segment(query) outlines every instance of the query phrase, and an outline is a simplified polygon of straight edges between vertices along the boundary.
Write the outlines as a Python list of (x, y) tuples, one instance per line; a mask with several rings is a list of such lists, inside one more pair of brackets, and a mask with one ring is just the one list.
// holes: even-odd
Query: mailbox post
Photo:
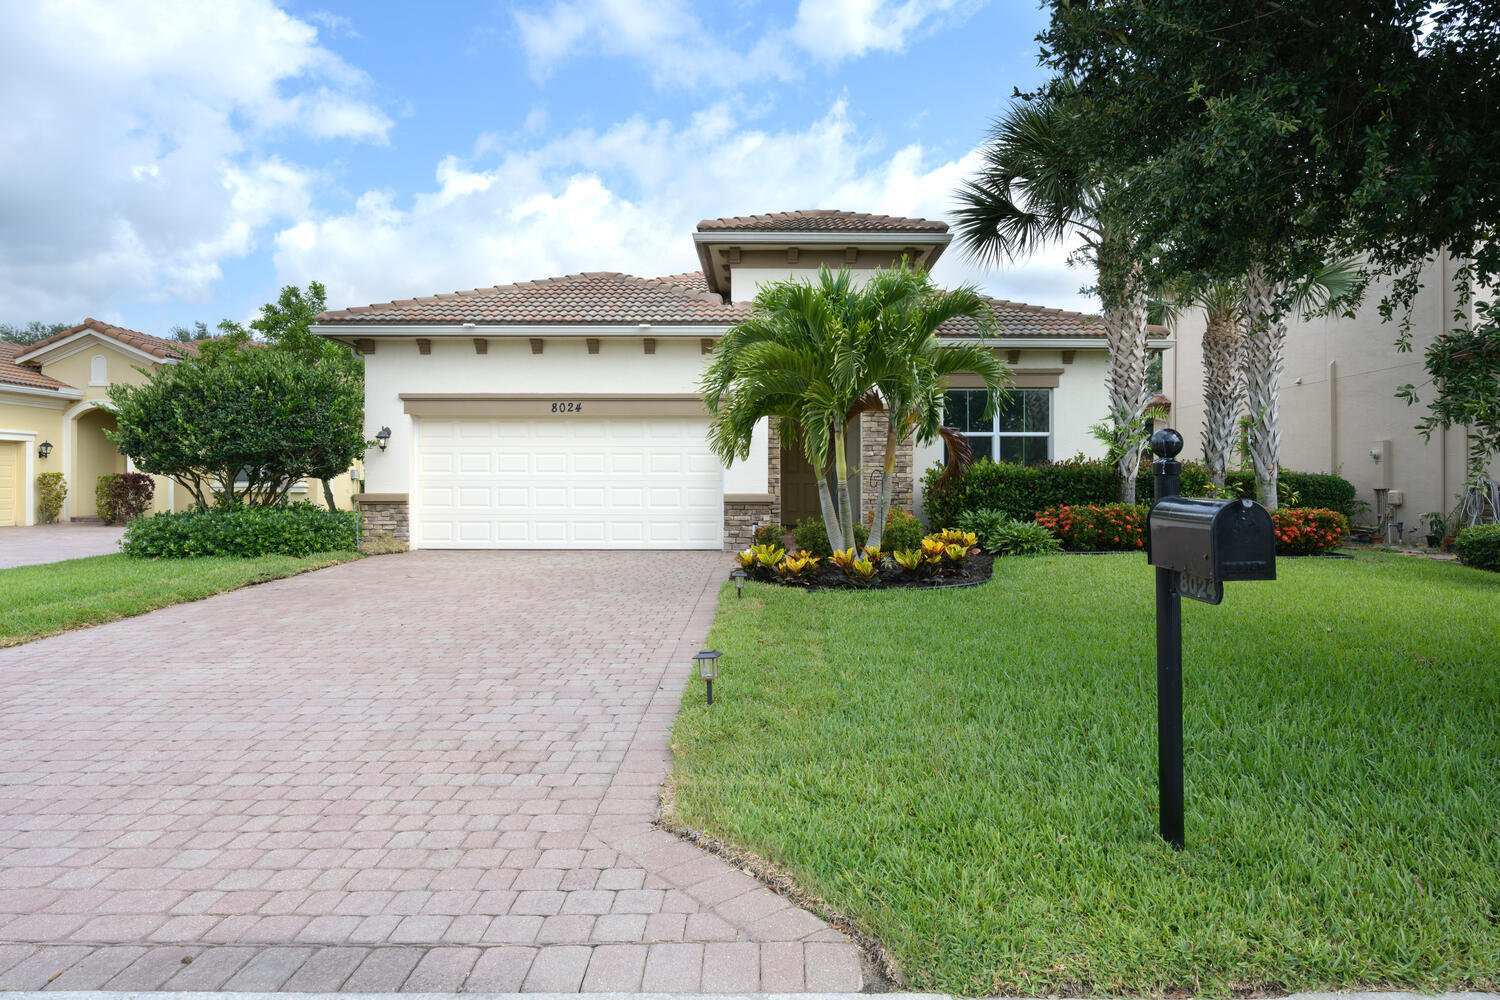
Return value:
[[(1176, 849), (1184, 848), (1184, 777), (1182, 720), (1181, 599), (1174, 585), (1174, 571), (1157, 565), (1155, 585), (1156, 590), (1157, 648), (1159, 829), (1161, 836)], [(1153, 453), (1154, 495), (1156, 503), (1179, 495), (1181, 464), (1176, 459), (1183, 446), (1181, 434), (1167, 427), (1152, 434), (1151, 443)]]
[(1156, 567), (1159, 821), (1161, 836), (1177, 850), (1184, 846), (1181, 618), (1182, 596), (1216, 605), (1222, 601), (1224, 581), (1275, 580), (1275, 528), (1268, 511), (1252, 501), (1180, 497), (1180, 464), (1176, 459), (1184, 444), (1181, 435), (1166, 427), (1151, 435), (1155, 496), (1148, 520), (1147, 541), (1148, 562)]

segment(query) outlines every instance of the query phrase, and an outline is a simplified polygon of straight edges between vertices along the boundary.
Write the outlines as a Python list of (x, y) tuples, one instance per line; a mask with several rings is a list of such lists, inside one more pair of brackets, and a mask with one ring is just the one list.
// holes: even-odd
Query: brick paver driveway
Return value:
[(0, 527), (0, 569), (23, 565), (38, 564), (117, 552), (124, 528), (88, 522), (67, 522), (47, 525)]
[(728, 563), (720, 553), (453, 553), (375, 558), (0, 652), (0, 989), (382, 991), (839, 991), (861, 987), (858, 952), (846, 938), (730, 866), (650, 826), (668, 760), (667, 733)]

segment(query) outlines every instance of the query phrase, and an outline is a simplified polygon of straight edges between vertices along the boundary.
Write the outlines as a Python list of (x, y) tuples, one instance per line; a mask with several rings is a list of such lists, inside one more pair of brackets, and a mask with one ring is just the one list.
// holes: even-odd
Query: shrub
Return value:
[(793, 584), (805, 582), (806, 578), (819, 566), (820, 562), (819, 558), (806, 551), (798, 551), (787, 555), (774, 566), (775, 575), (783, 582)]
[[(967, 467), (945, 487), (936, 486), (942, 468), (931, 468), (923, 479), (925, 511), (932, 525), (957, 524), (966, 513), (990, 509), (1014, 520), (1031, 521), (1037, 512), (1052, 506), (1105, 505), (1117, 502), (1120, 494), (1114, 463), (1078, 457), (1064, 461), (1023, 466), (982, 460)], [(1197, 495), (1212, 481), (1201, 463), (1183, 462), (1180, 487), (1184, 494)], [(1149, 466), (1145, 466), (1137, 482), (1137, 497), (1148, 503), (1154, 491)]]
[(358, 550), (361, 554), (369, 556), (404, 553), (409, 547), (407, 542), (397, 539), (389, 532), (382, 532), (367, 539), (359, 544)]
[[(830, 559), (834, 551), (828, 540), (824, 523), (820, 518), (804, 518), (792, 530), (795, 545), (797, 549), (806, 551), (825, 560)], [(854, 527), (856, 547), (863, 549), (868, 539), (868, 530), (864, 525), (856, 523)]]
[(735, 560), (751, 579), (766, 580), (771, 579), (786, 556), (785, 550), (778, 545), (770, 544), (758, 544), (735, 554)]
[(1452, 545), (1453, 550), (1465, 565), (1500, 572), (1500, 524), (1491, 523), (1464, 528), (1458, 532)]
[(993, 552), (996, 534), (1006, 523), (1016, 523), (1000, 511), (992, 509), (980, 509), (966, 512), (960, 515), (955, 523), (959, 529), (974, 533), (978, 544), (982, 549)]
[(325, 551), (356, 549), (355, 514), (351, 511), (330, 511), (305, 502), (275, 507), (214, 508), (177, 513), (161, 513), (130, 522), (122, 541), (122, 550), (131, 557), (146, 558), (213, 556), (254, 557), (275, 554), (302, 556)]
[(919, 546), (924, 533), (920, 520), (910, 513), (903, 510), (894, 509), (889, 511), (881, 541), (881, 551), (888, 553), (896, 551), (913, 549)]
[(1061, 546), (1059, 539), (1043, 526), (1036, 523), (1007, 520), (990, 533), (988, 543), (982, 543), (983, 548), (998, 555), (1020, 556), (1056, 553)]
[(107, 523), (127, 523), (140, 517), (151, 507), (154, 497), (154, 479), (145, 473), (114, 473), (99, 476), (96, 485), (96, 510), (99, 517)]
[(1104, 505), (1062, 505), (1039, 512), (1034, 520), (1060, 539), (1063, 548), (1078, 551), (1138, 550), (1143, 548), (1148, 507), (1141, 505), (1108, 504)]
[(1277, 535), (1276, 552), (1282, 555), (1314, 555), (1331, 552), (1348, 533), (1348, 519), (1339, 511), (1311, 508), (1279, 508), (1271, 512)]
[(781, 545), (787, 530), (786, 526), (778, 523), (757, 526), (753, 534), (753, 545)]
[(64, 501), (67, 495), (67, 485), (61, 472), (50, 472), (37, 475), (38, 508), (42, 523), (53, 523), (59, 521)]
[[(1327, 509), (1352, 517), (1365, 505), (1356, 500), (1356, 488), (1351, 482), (1336, 475), (1282, 470), (1278, 472), (1278, 507)], [(1226, 490), (1236, 496), (1255, 499), (1256, 491), (1254, 472), (1248, 471), (1231, 471), (1226, 476)], [(1201, 491), (1188, 489), (1185, 480), (1182, 493), (1186, 495), (1200, 495)]]

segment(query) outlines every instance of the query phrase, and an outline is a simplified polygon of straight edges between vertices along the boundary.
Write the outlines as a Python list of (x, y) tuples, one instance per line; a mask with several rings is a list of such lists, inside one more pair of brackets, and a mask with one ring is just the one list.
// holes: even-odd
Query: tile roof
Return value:
[(87, 329), (162, 359), (177, 358), (198, 353), (194, 344), (170, 341), (150, 335), (108, 324), (92, 318), (86, 318), (83, 323), (24, 348), (25, 353), (39, 351)]
[(731, 324), (748, 315), (750, 303), (730, 304), (708, 289), (700, 272), (649, 279), (616, 272), (588, 272), (571, 275), (325, 312), (316, 317), (319, 324), (422, 324), (451, 325), (469, 322), (480, 324), (687, 324), (692, 323)]
[[(996, 325), (993, 335), (1006, 338), (1072, 337), (1105, 337), (1105, 330), (1102, 318), (1096, 315), (1039, 306), (999, 299), (987, 299), (993, 311)], [(946, 336), (977, 336), (978, 324), (968, 318), (958, 318), (943, 325), (938, 332)], [(1166, 335), (1166, 327), (1150, 326), (1151, 333), (1158, 335)]]
[(41, 374), (39, 368), (15, 363), (13, 359), (31, 347), (0, 340), (0, 387), (7, 385), (16, 385), (32, 388), (56, 390), (73, 388), (65, 383)]
[(946, 223), (939, 221), (833, 210), (801, 210), (758, 215), (701, 220), (697, 227), (700, 232), (723, 231), (762, 231), (771, 232), (794, 231), (861, 232), (947, 232), (949, 227)]

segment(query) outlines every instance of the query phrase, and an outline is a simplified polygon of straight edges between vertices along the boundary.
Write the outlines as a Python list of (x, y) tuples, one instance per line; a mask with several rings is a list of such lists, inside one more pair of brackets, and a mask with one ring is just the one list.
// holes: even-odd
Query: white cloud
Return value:
[[(316, 278), (328, 285), (330, 305), (340, 307), (589, 270), (618, 270), (650, 277), (699, 267), (689, 235), (700, 218), (807, 208), (833, 208), (935, 218), (946, 218), (957, 182), (977, 166), (977, 153), (942, 162), (918, 144), (887, 152), (859, 137), (843, 102), (799, 131), (767, 131), (746, 127), (724, 103), (705, 108), (682, 126), (633, 118), (601, 131), (582, 130), (531, 148), (512, 148), (485, 166), (447, 156), (435, 166), (435, 187), (407, 201), (385, 191), (366, 192), (349, 213), (300, 221), (277, 236), (275, 260), (281, 282), (303, 284)], [(935, 276), (947, 285), (973, 280), (998, 296), (1060, 307), (1093, 308), (1077, 291), (1087, 276), (1065, 267), (1063, 250), (998, 274), (973, 265), (953, 246), (939, 262)]]
[(266, 148), (285, 136), (384, 142), (392, 122), (363, 96), (370, 83), (364, 74), (318, 44), (316, 27), (286, 14), (268, 0), (218, 0), (212, 5), (170, 0), (78, 0), (68, 3), (22, 5), (8, 12), (6, 58), (0, 68), (0, 105), (7, 108), (0, 162), (0, 316), (14, 321), (71, 319), (106, 310), (123, 297), (205, 299), (219, 280), (221, 261), (251, 252), (267, 226), (306, 216), (315, 172), (271, 155)]
[(551, 5), (517, 10), (512, 14), (533, 76), (543, 80), (570, 58), (594, 52), (642, 61), (657, 84), (733, 86), (761, 78), (787, 79), (796, 75), (798, 63), (808, 55), (822, 63), (832, 64), (873, 51), (902, 51), (908, 42), (972, 12), (981, 0), (802, 0), (792, 25), (770, 24), (755, 42), (740, 49), (715, 36), (682, 0), (555, 0)]

